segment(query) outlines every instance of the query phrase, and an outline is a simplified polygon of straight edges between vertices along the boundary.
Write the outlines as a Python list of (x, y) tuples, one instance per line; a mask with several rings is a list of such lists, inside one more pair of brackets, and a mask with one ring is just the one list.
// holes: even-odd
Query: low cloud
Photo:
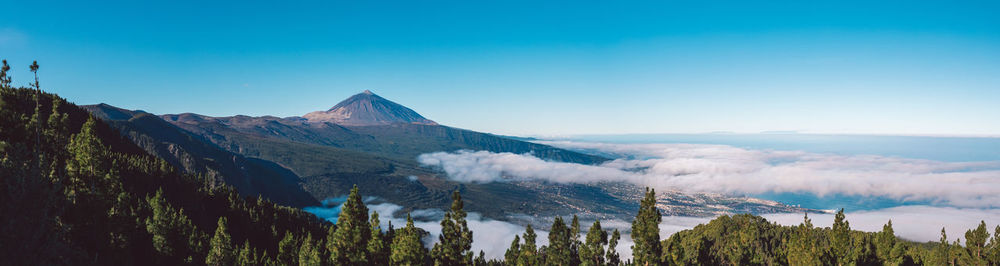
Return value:
[[(945, 228), (950, 241), (961, 238), (964, 244), (964, 231), (976, 228), (981, 221), (985, 221), (990, 232), (1000, 223), (1000, 209), (979, 209), (925, 206), (901, 206), (877, 210), (852, 212), (844, 214), (852, 229), (870, 232), (881, 231), (883, 225), (892, 220), (894, 232), (902, 238), (919, 242), (938, 241), (940, 237), (940, 229)], [(784, 225), (799, 225), (803, 220), (803, 214), (768, 214), (762, 216), (771, 221)], [(814, 225), (820, 227), (829, 227), (833, 225), (834, 214), (810, 214), (809, 217)]]
[(852, 196), (883, 197), (906, 202), (922, 202), (959, 207), (995, 208), (1000, 204), (1000, 162), (951, 162), (868, 155), (851, 156), (790, 151), (753, 150), (721, 145), (681, 144), (616, 144), (560, 141), (542, 143), (568, 149), (598, 151), (604, 154), (614, 154), (626, 159), (618, 159), (599, 165), (590, 165), (545, 161), (529, 154), (495, 153), (484, 151), (437, 152), (417, 156), (422, 165), (440, 169), (452, 180), (481, 183), (514, 180), (541, 180), (560, 183), (626, 182), (641, 186), (680, 191), (743, 194), (782, 193), (810, 193), (821, 197), (833, 194)]

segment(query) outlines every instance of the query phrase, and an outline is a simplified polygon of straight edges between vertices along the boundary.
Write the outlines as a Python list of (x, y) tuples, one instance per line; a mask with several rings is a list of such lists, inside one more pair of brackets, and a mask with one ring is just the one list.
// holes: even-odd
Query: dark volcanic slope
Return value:
[(197, 136), (175, 126), (154, 115), (140, 111), (131, 111), (104, 104), (80, 106), (107, 122), (148, 152), (189, 173), (201, 173), (211, 178), (222, 181), (234, 187), (244, 196), (255, 196), (260, 195), (277, 203), (296, 207), (316, 205), (318, 201), (302, 189), (298, 176), (288, 169), (269, 161), (245, 157), (225, 150)]
[(327, 111), (317, 111), (302, 116), (310, 122), (331, 122), (343, 125), (359, 126), (380, 125), (386, 125), (398, 123), (416, 124), (437, 125), (435, 122), (425, 118), (413, 110), (401, 105), (383, 98), (367, 90), (363, 92), (355, 95), (337, 104)]

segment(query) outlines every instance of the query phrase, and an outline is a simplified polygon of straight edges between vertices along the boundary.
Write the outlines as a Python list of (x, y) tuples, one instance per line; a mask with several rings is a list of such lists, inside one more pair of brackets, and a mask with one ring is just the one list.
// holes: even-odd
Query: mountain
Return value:
[(347, 126), (360, 126), (385, 125), (401, 123), (408, 124), (437, 125), (437, 123), (425, 118), (411, 109), (376, 95), (368, 90), (355, 95), (337, 104), (327, 111), (318, 111), (309, 113), (303, 116), (308, 122), (330, 122)]
[[(339, 103), (328, 111), (312, 112), (304, 117), (246, 116), (213, 117), (189, 113), (159, 115), (160, 120), (146, 118), (146, 112), (131, 111), (99, 105), (89, 108), (95, 115), (118, 122), (111, 123), (147, 150), (186, 170), (200, 173), (205, 169), (217, 169), (228, 183), (239, 189), (249, 189), (248, 193), (259, 193), (256, 186), (240, 186), (241, 180), (281, 181), (282, 188), (264, 196), (281, 199), (281, 193), (297, 193), (320, 199), (344, 196), (356, 183), (363, 194), (403, 206), (404, 210), (448, 208), (452, 191), (461, 190), (467, 209), (493, 219), (514, 220), (525, 215), (533, 217), (579, 214), (583, 217), (627, 219), (638, 209), (634, 203), (643, 193), (643, 188), (625, 184), (558, 184), (541, 181), (522, 181), (479, 183), (464, 183), (450, 180), (440, 171), (421, 166), (416, 159), (419, 154), (445, 151), (476, 150), (530, 154), (546, 160), (586, 164), (599, 164), (609, 160), (599, 156), (561, 149), (520, 139), (439, 125), (410, 109), (366, 91)], [(672, 215), (710, 216), (725, 213), (761, 213), (810, 211), (774, 202), (720, 195), (667, 192), (658, 200), (661, 209)], [(224, 160), (227, 156), (272, 166), (264, 169), (288, 169), (284, 179), (263, 171), (240, 171), (240, 164), (213, 164)], [(290, 184), (298, 184), (304, 192), (296, 192)], [(144, 126), (153, 122), (158, 121), (157, 126)], [(164, 135), (176, 131), (177, 136)], [(151, 120), (141, 124), (134, 122)]]
[(210, 179), (220, 181), (233, 187), (244, 196), (261, 196), (279, 204), (298, 207), (318, 205), (318, 201), (302, 189), (299, 178), (292, 171), (272, 162), (254, 158), (250, 158), (227, 151), (204, 139), (163, 120), (159, 117), (142, 111), (127, 110), (104, 104), (80, 106), (92, 114), (118, 129), (123, 136), (127, 136), (131, 141), (149, 153), (157, 156), (186, 173), (201, 174)]

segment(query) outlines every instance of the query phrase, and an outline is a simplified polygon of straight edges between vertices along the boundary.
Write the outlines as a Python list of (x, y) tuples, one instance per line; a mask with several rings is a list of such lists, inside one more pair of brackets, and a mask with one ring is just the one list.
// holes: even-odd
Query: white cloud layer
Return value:
[[(871, 232), (881, 231), (883, 225), (892, 220), (894, 232), (902, 238), (919, 242), (938, 241), (940, 237), (940, 229), (945, 228), (950, 242), (961, 237), (964, 244), (964, 231), (976, 228), (982, 220), (986, 222), (988, 231), (992, 233), (994, 229), (1000, 222), (1000, 209), (978, 209), (943, 207), (919, 206), (902, 206), (869, 211), (862, 211), (846, 213), (846, 218), (852, 229)], [(803, 220), (802, 214), (768, 214), (762, 216), (769, 220), (784, 225), (799, 225)], [(832, 226), (834, 214), (810, 214), (809, 216), (814, 226), (825, 227)]]
[(683, 144), (617, 144), (561, 141), (543, 143), (563, 148), (581, 150), (592, 150), (634, 159), (618, 159), (599, 165), (590, 165), (545, 161), (529, 154), (495, 153), (484, 151), (439, 152), (419, 155), (418, 160), (421, 164), (443, 170), (451, 180), (466, 182), (492, 182), (513, 179), (531, 179), (562, 183), (626, 182), (642, 186), (683, 191), (746, 194), (777, 193), (810, 193), (820, 196), (835, 194), (851, 196), (884, 197), (902, 201), (923, 202), (959, 207), (995, 208), (1000, 206), (1000, 162), (951, 162), (868, 155), (839, 155), (789, 151), (753, 150), (721, 145)]

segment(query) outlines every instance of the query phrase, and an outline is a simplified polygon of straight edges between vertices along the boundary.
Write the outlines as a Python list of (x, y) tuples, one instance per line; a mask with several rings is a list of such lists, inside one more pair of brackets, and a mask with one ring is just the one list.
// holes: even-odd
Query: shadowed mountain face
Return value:
[(319, 111), (313, 112), (302, 116), (310, 122), (330, 122), (347, 126), (359, 126), (386, 125), (400, 123), (411, 124), (438, 125), (435, 122), (425, 118), (414, 111), (406, 107), (378, 96), (366, 89), (364, 92), (355, 95), (337, 104), (327, 111)]
[[(215, 168), (201, 166), (223, 161), (218, 154), (234, 154), (250, 165), (269, 165), (273, 167), (240, 172), (238, 167), (224, 167), (228, 172), (216, 170), (238, 189), (259, 189), (254, 186), (242, 185), (241, 180), (286, 180), (284, 184), (298, 183), (305, 192), (286, 190), (281, 192), (307, 194), (317, 200), (345, 195), (357, 183), (363, 195), (370, 195), (403, 206), (408, 210), (430, 208), (448, 208), (452, 191), (461, 190), (468, 210), (495, 219), (530, 216), (539, 217), (578, 214), (584, 217), (607, 219), (629, 219), (637, 209), (635, 202), (642, 194), (642, 188), (626, 184), (565, 185), (536, 181), (519, 181), (483, 183), (463, 183), (450, 180), (439, 171), (421, 166), (416, 159), (420, 154), (444, 151), (477, 150), (523, 154), (528, 153), (546, 160), (587, 164), (599, 164), (609, 159), (512, 138), (438, 125), (407, 108), (366, 91), (337, 104), (331, 111), (310, 113), (304, 117), (277, 118), (272, 116), (252, 117), (247, 116), (213, 117), (187, 113), (159, 116), (157, 127), (135, 122), (136, 117), (152, 115), (105, 106), (88, 108), (97, 115), (109, 120), (128, 121), (114, 124), (131, 137), (139, 130), (147, 137), (132, 137), (140, 145), (171, 162), (196, 172)], [(675, 215), (712, 215), (731, 211), (757, 213), (804, 211), (774, 202), (761, 203), (737, 197), (701, 194), (666, 193), (660, 201), (664, 212)], [(288, 169), (284, 174), (269, 174), (268, 169)], [(244, 172), (247, 178), (228, 178)], [(175, 152), (182, 146), (186, 154)]]
[(165, 121), (159, 117), (142, 111), (134, 111), (118, 108), (105, 104), (80, 106), (114, 127), (147, 152), (164, 160), (187, 173), (201, 173), (209, 179), (231, 185), (243, 196), (262, 196), (280, 204), (291, 206), (310, 206), (318, 204), (318, 201), (302, 189), (299, 178), (292, 171), (272, 162), (238, 155), (221, 148), (191, 133)]

